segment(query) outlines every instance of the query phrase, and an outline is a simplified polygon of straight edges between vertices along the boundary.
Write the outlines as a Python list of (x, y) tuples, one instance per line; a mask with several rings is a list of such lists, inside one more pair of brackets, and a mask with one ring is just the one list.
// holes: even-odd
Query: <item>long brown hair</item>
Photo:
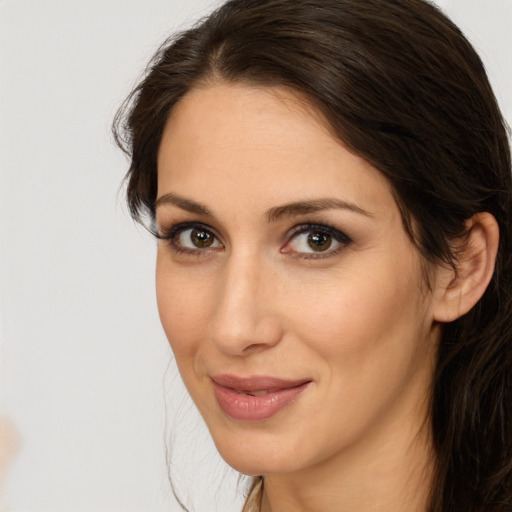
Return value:
[(451, 242), (464, 234), (465, 221), (477, 212), (490, 211), (500, 226), (500, 243), (494, 276), (484, 296), (468, 314), (444, 327), (432, 389), (431, 414), (436, 470), (428, 511), (433, 512), (511, 512), (512, 506), (512, 196), (510, 149), (506, 128), (479, 57), (458, 28), (435, 7), (423, 0), (231, 0), (191, 29), (168, 40), (156, 54), (147, 73), (118, 114), (114, 128), (117, 142), (131, 158), (126, 191), (131, 212), (137, 220), (146, 214), (153, 218), (157, 187), (156, 159), (164, 126), (175, 104), (195, 86), (222, 81), (262, 86), (284, 85), (302, 93), (322, 113), (342, 141), (353, 151), (370, 162), (387, 177), (402, 213), (405, 228), (427, 262), (457, 264)]

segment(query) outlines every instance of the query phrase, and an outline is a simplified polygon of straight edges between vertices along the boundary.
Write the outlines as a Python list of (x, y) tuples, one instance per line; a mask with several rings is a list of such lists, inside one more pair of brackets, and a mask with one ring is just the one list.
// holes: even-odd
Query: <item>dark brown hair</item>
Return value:
[(433, 512), (511, 512), (512, 506), (512, 194), (510, 151), (506, 128), (479, 57), (457, 27), (435, 7), (423, 0), (231, 0), (191, 29), (168, 40), (156, 54), (145, 77), (123, 106), (115, 121), (116, 142), (131, 156), (127, 192), (130, 209), (137, 220), (146, 214), (153, 218), (157, 187), (157, 155), (164, 126), (175, 104), (193, 87), (223, 81), (262, 86), (286, 86), (303, 94), (323, 115), (342, 141), (353, 151), (370, 162), (387, 177), (400, 208), (406, 230), (427, 262), (457, 264), (451, 241), (464, 235), (465, 221), (478, 212), (490, 212), (500, 224), (500, 243), (494, 276), (484, 296), (468, 314), (444, 327), (432, 389), (431, 416), (436, 468), (428, 511)]

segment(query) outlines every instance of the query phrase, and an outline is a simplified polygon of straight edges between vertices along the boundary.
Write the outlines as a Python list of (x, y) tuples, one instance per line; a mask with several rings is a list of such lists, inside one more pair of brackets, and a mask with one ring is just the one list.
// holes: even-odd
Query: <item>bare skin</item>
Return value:
[[(450, 269), (433, 267), (431, 289), (426, 286), (420, 255), (404, 231), (400, 214), (385, 177), (369, 163), (347, 150), (313, 109), (287, 90), (218, 84), (194, 89), (177, 105), (165, 128), (158, 158), (157, 224), (160, 233), (156, 277), (160, 317), (185, 384), (207, 424), (219, 452), (229, 464), (243, 473), (264, 476), (263, 512), (424, 512), (432, 475), (432, 458), (428, 416), (428, 396), (441, 329), (439, 322), (458, 316), (479, 292), (466, 301)], [(219, 374), (247, 378), (269, 376), (282, 380), (307, 380), (306, 387), (295, 400), (265, 419), (239, 419), (223, 408), (216, 395), (214, 381)]]

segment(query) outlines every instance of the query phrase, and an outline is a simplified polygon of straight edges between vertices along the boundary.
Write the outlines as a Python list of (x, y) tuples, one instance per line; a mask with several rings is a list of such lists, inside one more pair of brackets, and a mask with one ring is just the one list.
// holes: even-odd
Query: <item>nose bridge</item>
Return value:
[(219, 279), (217, 300), (211, 322), (211, 340), (224, 352), (236, 355), (244, 355), (250, 348), (272, 346), (278, 342), (281, 337), (281, 328), (277, 313), (272, 307), (272, 289), (274, 285), (271, 269), (266, 265), (258, 254), (245, 253), (237, 255), (233, 254), (225, 264)]

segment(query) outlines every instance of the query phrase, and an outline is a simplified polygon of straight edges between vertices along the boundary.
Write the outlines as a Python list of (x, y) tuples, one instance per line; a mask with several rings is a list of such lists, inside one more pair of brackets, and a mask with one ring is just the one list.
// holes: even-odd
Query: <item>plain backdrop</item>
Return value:
[[(110, 140), (111, 118), (160, 42), (173, 30), (185, 28), (219, 2), (204, 0), (44, 0), (0, 0), (0, 411), (15, 423), (19, 436), (19, 451), (4, 483), (2, 503), (13, 512), (156, 512), (177, 510), (167, 479), (166, 446), (173, 448), (172, 465), (178, 469), (177, 486), (199, 512), (240, 511), (240, 494), (236, 493), (236, 476), (220, 461), (177, 376), (170, 351), (158, 321), (153, 289), (155, 242), (129, 219), (120, 189), (127, 162)], [(457, 21), (484, 58), (500, 102), (510, 124), (512, 117), (512, 0), (444, 0), (438, 2)]]

